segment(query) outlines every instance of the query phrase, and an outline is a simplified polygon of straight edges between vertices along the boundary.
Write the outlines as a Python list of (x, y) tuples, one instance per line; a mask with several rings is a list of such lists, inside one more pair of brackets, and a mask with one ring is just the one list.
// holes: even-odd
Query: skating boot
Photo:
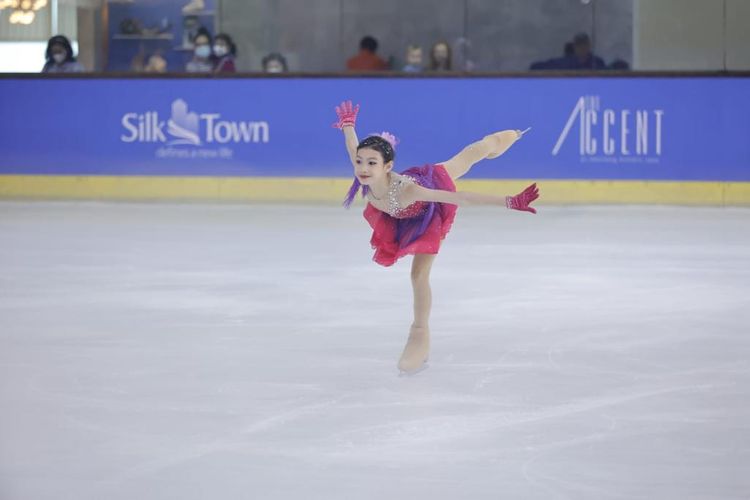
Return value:
[(422, 327), (416, 327), (412, 326), (410, 330), (410, 334), (406, 345), (398, 363), (398, 368), (402, 375), (413, 375), (427, 368), (427, 362), (429, 354), (430, 342), (430, 338), (429, 329)]

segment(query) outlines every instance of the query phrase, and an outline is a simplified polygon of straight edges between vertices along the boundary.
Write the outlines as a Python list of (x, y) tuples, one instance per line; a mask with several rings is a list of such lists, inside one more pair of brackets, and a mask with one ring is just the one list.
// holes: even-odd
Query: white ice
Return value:
[(538, 216), (496, 209), (463, 207), (434, 267), (431, 368), (413, 377), (397, 377), (396, 364), (410, 324), (411, 298), (408, 258), (389, 270), (372, 263), (368, 228), (359, 211), (326, 206), (55, 203), (0, 202), (0, 500), (322, 499), (748, 499), (750, 488), (750, 210), (735, 208), (623, 207), (541, 208)]

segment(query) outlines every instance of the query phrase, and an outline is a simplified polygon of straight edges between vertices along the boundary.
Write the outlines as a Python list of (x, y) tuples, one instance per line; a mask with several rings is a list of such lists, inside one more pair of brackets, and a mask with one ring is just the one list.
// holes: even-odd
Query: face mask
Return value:
[(66, 59), (66, 54), (64, 53), (53, 53), (52, 56), (54, 60), (57, 64), (59, 64), (63, 63)]
[(222, 57), (228, 53), (228, 51), (226, 47), (222, 45), (214, 45), (213, 50), (214, 54), (219, 57)]
[(195, 50), (195, 55), (198, 57), (202, 58), (206, 58), (210, 56), (210, 47), (206, 45), (201, 45), (203, 46), (196, 47)]

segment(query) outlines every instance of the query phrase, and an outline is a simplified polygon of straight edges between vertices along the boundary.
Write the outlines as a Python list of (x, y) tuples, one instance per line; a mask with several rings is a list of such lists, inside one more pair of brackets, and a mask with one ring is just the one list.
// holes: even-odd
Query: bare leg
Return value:
[(432, 264), (437, 255), (431, 254), (416, 254), (412, 262), (411, 279), (413, 288), (414, 304), (414, 320), (410, 330), (410, 335), (398, 364), (399, 369), (406, 372), (411, 372), (421, 367), (428, 357), (430, 336), (429, 331), (429, 319), (432, 300), (431, 289), (429, 280)]

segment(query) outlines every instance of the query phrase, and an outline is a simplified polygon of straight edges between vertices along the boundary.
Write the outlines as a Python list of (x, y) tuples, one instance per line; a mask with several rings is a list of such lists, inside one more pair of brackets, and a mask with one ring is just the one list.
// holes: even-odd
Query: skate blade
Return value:
[(422, 365), (412, 370), (407, 371), (399, 369), (399, 377), (410, 377), (415, 375), (429, 368), (429, 364), (425, 361)]

